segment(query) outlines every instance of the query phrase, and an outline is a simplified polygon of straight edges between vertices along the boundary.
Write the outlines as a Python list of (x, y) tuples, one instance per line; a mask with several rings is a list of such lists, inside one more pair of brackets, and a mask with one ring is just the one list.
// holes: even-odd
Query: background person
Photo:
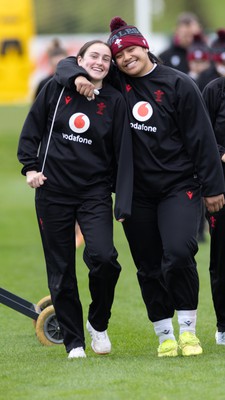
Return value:
[(176, 27), (172, 41), (169, 47), (159, 55), (159, 57), (165, 65), (172, 67), (181, 71), (188, 74), (189, 68), (187, 57), (187, 49), (192, 43), (194, 35), (202, 33), (202, 27), (198, 18), (195, 14), (189, 12), (185, 12), (178, 15), (176, 23)]
[(195, 35), (194, 35), (192, 44), (187, 48), (187, 53), (188, 67), (189, 69), (188, 74), (195, 82), (199, 76), (202, 72), (210, 67), (211, 63), (211, 51), (203, 35), (199, 34)]
[[(217, 330), (216, 335), (216, 343), (219, 345), (225, 345), (225, 248), (224, 244), (225, 232), (225, 207), (215, 213), (206, 213), (209, 225), (211, 239), (210, 244), (210, 265), (209, 269), (212, 295), (216, 319)], [(224, 175), (225, 178), (225, 77), (220, 77), (208, 83), (203, 91), (203, 96), (206, 103), (214, 130), (215, 135), (219, 148)]]
[(219, 77), (224, 76), (225, 76), (225, 29), (219, 29), (216, 33), (217, 37), (216, 38), (211, 44), (212, 63), (209, 67), (209, 68), (202, 72), (199, 76), (196, 82), (200, 90), (202, 91), (209, 82)]
[(38, 85), (34, 94), (34, 100), (44, 86), (53, 76), (56, 70), (56, 67), (59, 61), (64, 58), (68, 56), (67, 50), (63, 47), (59, 40), (59, 39), (56, 38), (52, 40), (47, 49), (47, 56), (50, 72), (47, 76), (40, 81)]
[(112, 189), (115, 185), (115, 218), (121, 221), (130, 215), (131, 207), (133, 174), (131, 134), (124, 99), (119, 92), (104, 81), (110, 68), (112, 55), (109, 46), (101, 41), (92, 41), (85, 44), (80, 50), (77, 56), (77, 61), (88, 73), (92, 83), (99, 93), (95, 101), (90, 102), (73, 89), (64, 88), (54, 80), (48, 82), (37, 97), (28, 114), (21, 133), (18, 148), (18, 159), (23, 164), (22, 173), (26, 178), (29, 186), (36, 189), (35, 199), (37, 215), (47, 268), (48, 283), (57, 318), (64, 340), (65, 346), (70, 358), (86, 357), (82, 307), (79, 297), (75, 268), (75, 221), (79, 222), (83, 233), (91, 264), (89, 275), (89, 285), (92, 301), (89, 308), (88, 319), (86, 326), (92, 338), (91, 347), (98, 354), (106, 354), (111, 352), (111, 344), (107, 332), (115, 290), (121, 267), (117, 260), (118, 255), (113, 243)]
[[(138, 281), (149, 318), (153, 323), (155, 332), (159, 339), (158, 357), (173, 357), (178, 355), (178, 345), (174, 333), (172, 319), (176, 309), (179, 323), (179, 346), (183, 356), (197, 355), (202, 353), (202, 348), (196, 334), (196, 326), (199, 286), (199, 281), (195, 257), (198, 250), (197, 235), (198, 230), (202, 195), (209, 211), (218, 211), (224, 205), (224, 185), (223, 174), (216, 142), (207, 111), (196, 84), (186, 75), (169, 67), (160, 64), (155, 56), (150, 51), (146, 40), (136, 27), (129, 25), (118, 16), (111, 21), (111, 34), (108, 41), (116, 64), (112, 72), (112, 78), (120, 89), (126, 101), (133, 139), (134, 167), (134, 191), (131, 217), (123, 224), (137, 271)], [(75, 58), (69, 58), (59, 62), (55, 79), (73, 86), (75, 78), (76, 89), (85, 96), (93, 96), (93, 88), (88, 79), (88, 74), (75, 65)]]

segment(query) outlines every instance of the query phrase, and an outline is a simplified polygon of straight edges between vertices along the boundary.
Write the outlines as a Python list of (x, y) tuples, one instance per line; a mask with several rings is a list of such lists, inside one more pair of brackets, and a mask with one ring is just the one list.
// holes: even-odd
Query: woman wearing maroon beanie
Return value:
[[(149, 318), (153, 324), (155, 332), (159, 339), (158, 357), (176, 357), (180, 348), (182, 356), (198, 355), (202, 353), (202, 348), (196, 334), (196, 324), (199, 288), (199, 280), (195, 257), (198, 250), (197, 236), (202, 195), (209, 212), (217, 211), (224, 206), (224, 185), (222, 169), (216, 143), (205, 105), (196, 84), (186, 74), (160, 64), (157, 59), (149, 50), (149, 44), (137, 28), (117, 17), (112, 19), (110, 26), (111, 32), (108, 42), (111, 48), (114, 61), (111, 77), (113, 82), (121, 91), (126, 101), (133, 138), (134, 170), (134, 191), (131, 217), (123, 223), (124, 229), (137, 270), (138, 281)], [(77, 66), (73, 57), (59, 63), (56, 79), (68, 85), (75, 83), (77, 91), (86, 96), (94, 96), (93, 88), (88, 79), (88, 75)], [(172, 320), (176, 310), (179, 326), (179, 342), (175, 338)]]

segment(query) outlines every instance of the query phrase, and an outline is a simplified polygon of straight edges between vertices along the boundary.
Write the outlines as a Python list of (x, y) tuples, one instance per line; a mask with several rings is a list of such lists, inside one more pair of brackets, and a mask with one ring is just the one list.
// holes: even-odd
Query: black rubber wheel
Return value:
[(50, 346), (56, 344), (62, 344), (63, 342), (63, 338), (58, 323), (55, 313), (54, 307), (51, 305), (47, 307), (40, 313), (40, 314), (36, 322), (36, 334), (38, 339), (42, 344), (46, 346)]

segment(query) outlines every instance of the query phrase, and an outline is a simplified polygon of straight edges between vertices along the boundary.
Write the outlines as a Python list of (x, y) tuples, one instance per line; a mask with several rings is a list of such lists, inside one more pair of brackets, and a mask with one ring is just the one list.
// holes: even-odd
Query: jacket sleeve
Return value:
[(51, 80), (41, 91), (32, 105), (23, 125), (19, 140), (17, 154), (18, 159), (23, 165), (21, 172), (25, 176), (27, 171), (35, 170), (38, 171), (39, 165), (39, 147), (44, 136), (48, 130), (47, 124), (50, 105), (54, 99), (54, 88), (57, 84)]
[(88, 74), (85, 69), (77, 65), (76, 58), (77, 57), (71, 56), (60, 61), (57, 65), (56, 72), (54, 76), (54, 79), (60, 84), (68, 88), (74, 88), (75, 84), (74, 83), (75, 78), (79, 76), (85, 76), (88, 80)]
[(202, 96), (196, 84), (187, 76), (182, 76), (178, 81), (176, 86), (177, 100), (176, 108), (177, 112), (177, 122), (187, 151), (195, 167), (202, 189), (202, 194), (205, 198), (223, 193), (225, 190), (223, 174), (220, 157), (216, 141), (209, 115)]
[(126, 105), (124, 100), (121, 95), (116, 103), (114, 118), (113, 129), (113, 143), (115, 158), (117, 166), (117, 170), (115, 192), (115, 202), (114, 213), (117, 220), (122, 218), (126, 218), (130, 216), (131, 212), (133, 189), (133, 160), (132, 137), (131, 131), (128, 119)]

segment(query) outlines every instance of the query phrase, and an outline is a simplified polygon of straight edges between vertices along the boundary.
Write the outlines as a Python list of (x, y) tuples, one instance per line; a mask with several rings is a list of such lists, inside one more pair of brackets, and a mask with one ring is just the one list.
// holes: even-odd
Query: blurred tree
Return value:
[(36, 19), (37, 31), (38, 34), (53, 34), (57, 33), (62, 34), (108, 32), (109, 28), (109, 23), (112, 17), (116, 15), (119, 15), (126, 19), (130, 23), (134, 23), (134, 10), (133, 1), (129, 0), (99, 0), (95, 1), (91, 0), (83, 0), (82, 2), (77, 0), (51, 0), (34, 0), (34, 6)]
[[(135, 24), (134, 9), (134, 0), (76, 0), (33, 0), (36, 18), (37, 34), (71, 34), (94, 33), (104, 33), (109, 31), (109, 23), (112, 17), (118, 15), (131, 24)], [(190, 11), (196, 13), (207, 31), (214, 31), (224, 26), (224, 0), (216, 0), (213, 2), (210, 0), (181, 0), (177, 1), (171, 0), (162, 0), (164, 12), (154, 13), (153, 20), (153, 31), (168, 34), (172, 33), (175, 26), (177, 15), (184, 11)], [(151, 0), (153, 3), (157, 0)]]

